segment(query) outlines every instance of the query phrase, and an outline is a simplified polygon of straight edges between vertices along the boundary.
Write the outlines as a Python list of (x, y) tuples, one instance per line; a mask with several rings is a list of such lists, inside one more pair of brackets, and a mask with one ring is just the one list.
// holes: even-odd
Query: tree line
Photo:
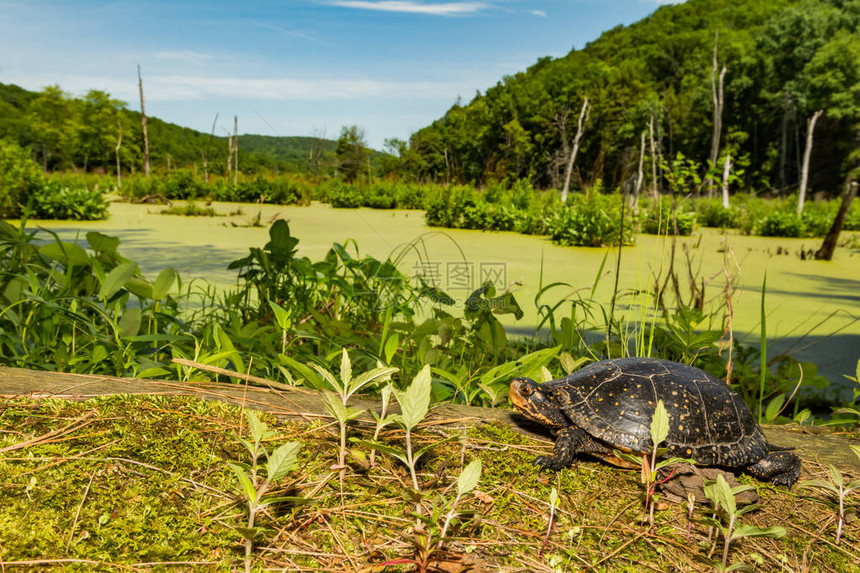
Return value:
[[(12, 84), (0, 84), (0, 136), (30, 150), (33, 157), (47, 172), (73, 170), (115, 172), (118, 158), (123, 173), (144, 172), (143, 137), (141, 130), (141, 113), (128, 109), (126, 103), (101, 90), (90, 90), (80, 98), (64, 92), (59, 85), (48, 86), (38, 92), (29, 91)], [(207, 133), (169, 123), (148, 115), (148, 137), (150, 141), (151, 163), (156, 172), (165, 172), (178, 168), (197, 168), (202, 178), (205, 163), (208, 173), (226, 174), (230, 148), (227, 134), (216, 125)], [(239, 168), (243, 173), (276, 172), (305, 172), (328, 173), (334, 171), (336, 143), (320, 133), (309, 137), (276, 137), (257, 135), (242, 135)]]
[(712, 183), (726, 171), (740, 175), (745, 189), (795, 192), (807, 175), (810, 189), (838, 192), (858, 165), (857, 139), (860, 116), (860, 2), (853, 0), (690, 0), (682, 4), (664, 6), (639, 23), (607, 31), (597, 40), (558, 59), (544, 57), (526, 71), (505, 78), (467, 103), (456, 102), (443, 117), (413, 134), (408, 141), (388, 140), (395, 159), (391, 170), (411, 179), (482, 184), (491, 181), (529, 179), (537, 188), (562, 188), (576, 152), (573, 180), (585, 187), (601, 179), (610, 189), (633, 184), (644, 175), (645, 184), (662, 185), (659, 157), (674, 158), (678, 152), (697, 161), (711, 175), (702, 179)]

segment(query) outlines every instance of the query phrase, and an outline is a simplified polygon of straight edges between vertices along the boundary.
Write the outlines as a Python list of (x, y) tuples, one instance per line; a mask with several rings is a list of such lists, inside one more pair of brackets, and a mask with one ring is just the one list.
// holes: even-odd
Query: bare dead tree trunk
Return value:
[(849, 180), (846, 184), (845, 188), (842, 194), (842, 200), (838, 211), (830, 229), (825, 237), (819, 250), (815, 253), (814, 258), (817, 260), (832, 260), (845, 219), (858, 190), (858, 182)]
[(204, 182), (208, 183), (208, 179), (207, 160), (205, 155), (202, 149), (200, 151), (201, 153), (203, 170), (204, 174)]
[(151, 169), (149, 145), (147, 130), (147, 119), (145, 109), (145, 103), (142, 78), (140, 70), (140, 66), (138, 66), (139, 86), (141, 109), (141, 119), (143, 142), (144, 177), (149, 177)]
[[(711, 166), (715, 168), (719, 154), (721, 134), (722, 118), (724, 106), (724, 80), (727, 70), (726, 64), (724, 64), (717, 80), (718, 58), (718, 30), (715, 34), (713, 57), (713, 65), (711, 73), (711, 88), (714, 107), (713, 110), (713, 128), (712, 145), (710, 159)], [(713, 178), (709, 178), (707, 182), (708, 194), (709, 199), (713, 194)]]
[(657, 155), (656, 144), (654, 134), (654, 113), (652, 112), (649, 124), (650, 147), (651, 155), (652, 177), (652, 194), (655, 201), (659, 200), (659, 195), (657, 183)]
[(169, 175), (171, 171), (171, 159), (170, 154), (167, 154), (166, 158), (167, 164), (167, 174)]
[(722, 185), (722, 204), (725, 209), (729, 209), (729, 178), (731, 173), (732, 163), (730, 154), (727, 154), (724, 165)]
[(574, 138), (573, 144), (573, 148), (571, 152), (565, 175), (564, 185), (562, 191), (561, 200), (564, 204), (567, 199), (573, 168), (581, 140), (584, 133), (584, 126), (587, 122), (589, 111), (589, 102), (588, 97), (585, 97), (579, 118), (577, 128), (577, 132)]
[(570, 153), (568, 131), (568, 127), (570, 116), (570, 109), (565, 105), (560, 112), (556, 113), (553, 119), (553, 123), (559, 132), (559, 138), (562, 146), (560, 151), (556, 151), (552, 158), (551, 169), (551, 174), (553, 187), (557, 187), (561, 182), (562, 172), (566, 165)]
[(634, 189), (633, 206), (633, 212), (638, 214), (639, 204), (639, 199), (644, 178), (644, 167), (645, 145), (645, 138), (646, 134), (644, 131), (641, 133), (640, 150), (637, 177)]
[(227, 159), (227, 163), (226, 180), (229, 182), (231, 174), (233, 159), (233, 140), (232, 135), (228, 133), (227, 138), (228, 148)]
[(811, 154), (813, 146), (813, 136), (816, 123), (825, 110), (818, 110), (813, 114), (808, 123), (806, 142), (801, 170), (801, 177), (798, 198), (798, 203), (797, 212), (799, 216), (802, 212), (806, 196)]
[(121, 119), (118, 115), (117, 120), (118, 130), (118, 134), (117, 143), (115, 148), (117, 176), (117, 190), (122, 191), (121, 167), (120, 154), (121, 145), (123, 134)]
[(788, 131), (789, 113), (791, 106), (791, 96), (787, 92), (783, 94), (783, 115), (781, 125), (780, 156), (780, 191), (785, 192), (788, 185), (787, 176), (788, 148)]
[(238, 174), (238, 119), (236, 115), (234, 115), (234, 125), (233, 146), (234, 168), (234, 186), (238, 185), (237, 184)]

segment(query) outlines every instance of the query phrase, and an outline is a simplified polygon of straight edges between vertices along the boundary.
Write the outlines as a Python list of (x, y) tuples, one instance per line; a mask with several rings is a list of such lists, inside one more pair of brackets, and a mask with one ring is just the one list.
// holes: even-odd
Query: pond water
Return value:
[[(605, 259), (594, 297), (607, 305), (613, 293), (618, 249), (561, 247), (544, 238), (513, 233), (434, 229), (426, 227), (422, 211), (354, 209), (335, 209), (323, 203), (307, 207), (216, 203), (212, 205), (218, 213), (243, 212), (223, 217), (185, 217), (160, 215), (161, 206), (112, 203), (109, 220), (96, 222), (40, 221), (28, 224), (56, 231), (65, 240), (83, 239), (86, 232), (93, 229), (121, 239), (120, 252), (138, 263), (144, 274), (152, 279), (163, 267), (174, 266), (186, 281), (197, 277), (223, 287), (235, 283), (235, 271), (226, 270), (227, 263), (246, 254), (251, 246), (261, 247), (268, 241), (268, 224), (261, 228), (243, 226), (259, 213), (264, 224), (280, 217), (288, 220), (293, 235), (299, 239), (299, 252), (317, 261), (323, 257), (333, 243), (353, 239), (361, 253), (381, 258), (400, 254), (400, 268), (409, 275), (422, 274), (458, 300), (464, 300), (482, 277), (510, 286), (526, 314), (520, 322), (506, 316), (504, 323), (523, 333), (533, 333), (538, 320), (533, 301), (542, 284), (567, 283), (548, 292), (542, 301), (553, 303), (566, 296), (588, 296)], [(758, 341), (762, 282), (767, 273), (766, 307), (769, 356), (789, 349), (801, 359), (813, 361), (832, 382), (846, 388), (843, 374), (854, 374), (860, 352), (860, 249), (839, 248), (832, 262), (799, 259), (800, 250), (817, 249), (821, 240), (750, 237), (701, 228), (691, 237), (678, 242), (675, 265), (682, 283), (688, 281), (688, 256), (695, 274), (704, 281), (707, 304), (720, 304), (724, 299), (726, 250), (734, 254), (729, 261), (735, 287), (733, 298), (735, 336), (753, 344)], [(670, 240), (639, 234), (636, 247), (625, 247), (621, 253), (619, 292), (648, 289), (654, 275), (669, 264)], [(629, 296), (619, 299), (622, 306), (635, 298)]]

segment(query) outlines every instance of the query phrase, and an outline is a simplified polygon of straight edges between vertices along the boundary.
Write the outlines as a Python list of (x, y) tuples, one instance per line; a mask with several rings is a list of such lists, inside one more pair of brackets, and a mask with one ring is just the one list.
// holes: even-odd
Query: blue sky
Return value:
[(205, 0), (179, 1), (84, 1), (0, 0), (0, 83), (14, 83), (35, 91), (53, 83), (78, 96), (93, 88), (105, 90), (139, 110), (136, 70), (139, 63), (143, 71), (148, 114), (195, 129), (209, 131), (216, 113), (220, 114), (217, 134), (232, 128), (233, 114), (239, 117), (239, 132), (275, 135), (310, 135), (324, 132), (327, 138), (336, 138), (342, 125), (362, 126), (371, 145), (381, 149), (386, 138), (404, 138), (442, 115), (460, 97), (466, 102), (507, 75), (521, 71), (545, 55), (557, 57), (598, 37), (603, 30), (640, 20), (666, 1), (650, 0), (288, 0), (270, 2)]

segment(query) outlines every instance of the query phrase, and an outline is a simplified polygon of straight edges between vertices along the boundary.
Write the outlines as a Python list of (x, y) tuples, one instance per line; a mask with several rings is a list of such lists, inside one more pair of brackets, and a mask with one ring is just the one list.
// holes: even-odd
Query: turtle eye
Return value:
[(527, 397), (531, 396), (534, 392), (534, 388), (528, 385), (523, 385), (520, 389), (520, 394), (525, 397)]

